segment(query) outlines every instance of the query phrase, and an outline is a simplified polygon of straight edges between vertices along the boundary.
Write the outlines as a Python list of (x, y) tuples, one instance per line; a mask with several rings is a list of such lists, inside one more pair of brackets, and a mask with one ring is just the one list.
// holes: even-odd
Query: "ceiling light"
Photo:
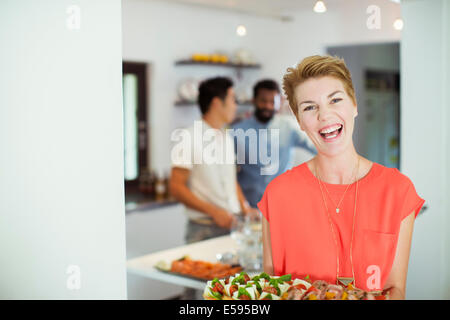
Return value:
[(318, 13), (322, 13), (326, 12), (327, 9), (324, 2), (322, 1), (317, 1), (315, 5), (314, 6), (314, 12)]
[(246, 27), (243, 25), (239, 25), (236, 30), (237, 35), (242, 37), (246, 35), (247, 33)]
[(402, 30), (404, 25), (403, 19), (399, 18), (395, 20), (393, 24), (394, 29), (398, 30)]

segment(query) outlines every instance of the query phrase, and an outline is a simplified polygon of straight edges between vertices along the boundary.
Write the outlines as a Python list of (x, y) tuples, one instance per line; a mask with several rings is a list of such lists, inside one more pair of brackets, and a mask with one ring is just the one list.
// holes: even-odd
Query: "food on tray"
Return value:
[(224, 278), (231, 275), (238, 273), (242, 270), (242, 266), (234, 266), (227, 264), (219, 263), (215, 263), (198, 260), (193, 260), (186, 256), (178, 260), (173, 261), (169, 271), (172, 272), (179, 273), (206, 280), (210, 280), (216, 278)]
[(208, 281), (203, 294), (204, 298), (210, 300), (279, 300), (283, 294), (287, 292), (292, 285), (297, 286), (301, 285), (305, 287), (310, 285), (307, 281), (296, 279), (295, 281), (291, 281), (291, 276), (287, 275), (280, 277), (271, 277), (264, 272), (251, 278), (247, 273), (242, 272), (239, 274), (223, 279), (216, 278), (212, 281)]
[(203, 293), (203, 297), (208, 300), (384, 300), (389, 299), (387, 295), (381, 292), (368, 292), (355, 288), (350, 284), (346, 287), (339, 285), (330, 284), (325, 281), (319, 280), (312, 282), (309, 278), (292, 280), (290, 274), (281, 276), (270, 276), (264, 272), (251, 278), (245, 271), (225, 279), (216, 278), (212, 281), (208, 281)]

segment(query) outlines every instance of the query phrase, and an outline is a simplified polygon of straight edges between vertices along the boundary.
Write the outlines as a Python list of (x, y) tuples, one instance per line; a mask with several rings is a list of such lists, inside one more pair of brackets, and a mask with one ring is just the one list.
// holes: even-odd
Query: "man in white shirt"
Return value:
[(198, 101), (202, 115), (202, 119), (196, 122), (190, 128), (177, 130), (172, 136), (172, 140), (179, 141), (172, 150), (172, 168), (170, 184), (171, 193), (175, 198), (186, 206), (186, 213), (189, 219), (186, 235), (186, 242), (189, 243), (228, 234), (237, 214), (255, 214), (257, 209), (251, 208), (248, 204), (237, 181), (234, 146), (234, 140), (226, 132), (224, 127), (233, 121), (237, 108), (232, 80), (222, 77), (218, 77), (206, 80), (200, 84)]

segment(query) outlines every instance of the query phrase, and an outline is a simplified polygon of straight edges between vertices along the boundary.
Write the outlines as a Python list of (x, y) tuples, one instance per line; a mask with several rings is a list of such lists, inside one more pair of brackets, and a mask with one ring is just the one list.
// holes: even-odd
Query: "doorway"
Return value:
[(131, 62), (124, 61), (122, 65), (123, 110), (124, 150), (124, 168), (125, 190), (126, 201), (132, 195), (139, 194), (138, 190), (139, 186), (139, 179), (148, 169), (148, 136), (147, 99), (146, 95), (147, 91), (147, 63)]
[(368, 44), (328, 47), (327, 53), (344, 59), (347, 66), (351, 73), (356, 95), (358, 110), (353, 137), (357, 152), (368, 159), (388, 167), (400, 169), (400, 74), (399, 43)]

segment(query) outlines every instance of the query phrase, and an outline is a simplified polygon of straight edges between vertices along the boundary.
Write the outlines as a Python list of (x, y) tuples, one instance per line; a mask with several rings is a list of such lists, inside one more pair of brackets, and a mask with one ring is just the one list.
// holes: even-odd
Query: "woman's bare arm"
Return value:
[(405, 299), (406, 283), (410, 252), (415, 216), (414, 218), (415, 212), (413, 212), (401, 222), (396, 252), (392, 268), (384, 289), (389, 289), (390, 299), (396, 300)]
[(263, 271), (270, 275), (274, 275), (273, 265), (272, 254), (271, 240), (270, 233), (270, 227), (269, 223), (263, 215), (262, 220), (263, 242)]

